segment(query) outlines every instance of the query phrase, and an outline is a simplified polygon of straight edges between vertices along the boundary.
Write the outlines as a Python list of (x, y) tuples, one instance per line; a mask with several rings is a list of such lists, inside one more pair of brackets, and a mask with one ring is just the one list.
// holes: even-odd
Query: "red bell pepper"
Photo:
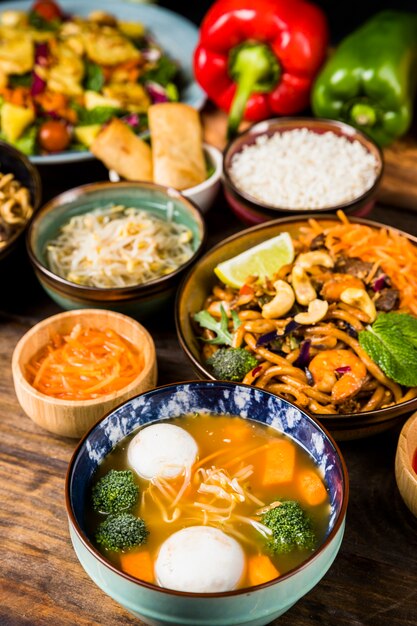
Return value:
[(198, 82), (218, 107), (229, 112), (229, 134), (235, 133), (243, 116), (248, 120), (257, 121), (278, 115), (289, 115), (299, 112), (309, 104), (310, 87), (325, 57), (328, 40), (327, 20), (321, 9), (305, 0), (217, 0), (209, 10), (201, 25), (199, 42), (194, 55), (194, 71)]

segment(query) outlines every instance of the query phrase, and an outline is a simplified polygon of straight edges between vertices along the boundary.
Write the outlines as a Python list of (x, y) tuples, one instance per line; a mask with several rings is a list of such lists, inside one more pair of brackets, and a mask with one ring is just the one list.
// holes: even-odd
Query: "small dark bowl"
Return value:
[[(18, 150), (6, 142), (0, 141), (0, 171), (4, 174), (12, 173), (17, 181), (30, 190), (31, 202), (34, 212), (38, 209), (41, 201), (42, 188), (40, 176), (36, 167), (32, 165), (28, 158)], [(30, 220), (11, 237), (5, 246), (0, 248), (0, 260), (7, 256), (13, 249), (24, 232)]]
[[(104, 182), (90, 184), (72, 189), (56, 197), (43, 206), (32, 221), (27, 234), (27, 250), (36, 275), (46, 292), (64, 309), (95, 308), (109, 309), (138, 318), (146, 317), (165, 305), (175, 291), (179, 279), (186, 268), (195, 260), (202, 250), (206, 237), (206, 230), (203, 217), (193, 203), (175, 190), (150, 183), (121, 182), (117, 183)], [(193, 231), (194, 252), (189, 260), (172, 273), (143, 284), (119, 288), (99, 288), (81, 285), (69, 281), (52, 272), (49, 268), (45, 256), (46, 243), (56, 237), (61, 227), (72, 217), (111, 204), (116, 204), (140, 208), (164, 219), (170, 204), (174, 204), (173, 220), (189, 227)]]
[[(216, 379), (203, 361), (201, 355), (201, 344), (195, 334), (192, 322), (192, 316), (203, 308), (203, 304), (217, 280), (213, 270), (220, 263), (235, 256), (256, 245), (283, 232), (289, 232), (291, 236), (297, 236), (300, 227), (306, 224), (306, 220), (297, 216), (280, 219), (246, 229), (222, 241), (205, 254), (186, 276), (177, 295), (175, 316), (178, 339), (182, 348), (192, 364), (194, 371), (202, 378), (214, 380)], [(402, 421), (413, 412), (417, 410), (417, 397), (406, 402), (377, 410), (361, 413), (326, 415), (314, 415), (333, 435), (338, 440), (350, 440), (369, 436), (388, 429)], [(312, 214), (311, 216), (325, 227), (335, 221), (335, 217)], [(375, 228), (382, 228), (384, 224), (351, 216), (350, 221), (365, 224)], [(417, 238), (396, 229), (392, 229), (399, 233), (417, 245)]]
[[(255, 124), (231, 141), (225, 149), (223, 163), (223, 180), (226, 199), (235, 215), (246, 224), (252, 225), (275, 219), (281, 215), (286, 215), (320, 213), (334, 213), (340, 209), (346, 213), (359, 214), (363, 216), (369, 213), (374, 203), (374, 199), (383, 174), (383, 155), (378, 146), (368, 137), (356, 128), (339, 121), (316, 118), (309, 118), (295, 117), (293, 118), (279, 118), (268, 120)], [(342, 136), (352, 142), (358, 140), (368, 151), (374, 155), (378, 163), (378, 169), (373, 186), (358, 197), (351, 201), (334, 206), (330, 206), (312, 210), (307, 207), (300, 209), (291, 209), (287, 207), (274, 207), (258, 200), (244, 191), (240, 190), (233, 182), (229, 173), (232, 159), (238, 153), (246, 146), (254, 144), (258, 137), (262, 135), (271, 135), (301, 128), (306, 128), (319, 134), (331, 131), (336, 135)]]

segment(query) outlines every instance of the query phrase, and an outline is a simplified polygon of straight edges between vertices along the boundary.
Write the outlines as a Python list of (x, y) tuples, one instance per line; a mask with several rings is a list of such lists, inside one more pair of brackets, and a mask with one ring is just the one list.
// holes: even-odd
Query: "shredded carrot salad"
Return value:
[(338, 216), (342, 223), (323, 230), (318, 222), (309, 219), (309, 227), (305, 228), (299, 238), (302, 243), (308, 244), (317, 234), (324, 233), (326, 237), (325, 245), (333, 256), (345, 255), (349, 257), (355, 257), (374, 264), (371, 274), (375, 274), (379, 266), (389, 276), (393, 284), (400, 292), (401, 309), (409, 311), (417, 316), (417, 248), (412, 242), (402, 235), (387, 227), (377, 229), (363, 224), (351, 223), (343, 212), (339, 211)]
[(27, 379), (34, 388), (46, 395), (69, 400), (83, 400), (94, 399), (121, 389), (133, 381), (143, 368), (143, 358), (133, 346), (110, 328), (99, 329), (86, 327), (76, 324), (69, 335), (56, 334), (46, 346), (33, 356), (26, 367)]

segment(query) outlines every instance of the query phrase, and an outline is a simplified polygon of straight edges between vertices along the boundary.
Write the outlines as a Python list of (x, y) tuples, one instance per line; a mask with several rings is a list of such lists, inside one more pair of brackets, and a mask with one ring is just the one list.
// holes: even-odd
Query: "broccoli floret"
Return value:
[(129, 470), (123, 471), (111, 470), (95, 484), (92, 490), (92, 498), (94, 510), (99, 513), (114, 514), (131, 509), (137, 502), (139, 493), (139, 489), (134, 480), (133, 472)]
[(129, 513), (122, 513), (117, 515), (111, 515), (98, 526), (96, 533), (96, 542), (106, 549), (118, 552), (144, 544), (149, 533), (143, 520)]
[(282, 500), (281, 503), (263, 514), (261, 520), (263, 524), (272, 530), (272, 535), (268, 542), (268, 547), (273, 554), (287, 553), (295, 549), (300, 549), (311, 550), (315, 547), (316, 539), (309, 516), (307, 515), (298, 502), (290, 500)]
[(242, 381), (246, 374), (252, 369), (258, 365), (258, 361), (255, 356), (246, 350), (239, 348), (220, 348), (206, 361), (211, 367), (216, 378), (221, 380)]

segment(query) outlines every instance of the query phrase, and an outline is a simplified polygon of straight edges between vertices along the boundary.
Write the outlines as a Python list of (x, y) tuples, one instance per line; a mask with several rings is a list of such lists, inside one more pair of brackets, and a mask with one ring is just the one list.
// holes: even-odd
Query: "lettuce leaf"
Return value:
[(83, 84), (85, 90), (89, 90), (97, 92), (100, 92), (104, 84), (104, 74), (101, 68), (96, 64), (87, 60), (85, 63), (85, 74)]
[(97, 107), (93, 109), (89, 110), (81, 106), (76, 103), (73, 103), (72, 106), (76, 112), (78, 118), (77, 125), (82, 126), (98, 124), (103, 124), (110, 120), (113, 117), (117, 116), (121, 113), (120, 109), (111, 107)]

